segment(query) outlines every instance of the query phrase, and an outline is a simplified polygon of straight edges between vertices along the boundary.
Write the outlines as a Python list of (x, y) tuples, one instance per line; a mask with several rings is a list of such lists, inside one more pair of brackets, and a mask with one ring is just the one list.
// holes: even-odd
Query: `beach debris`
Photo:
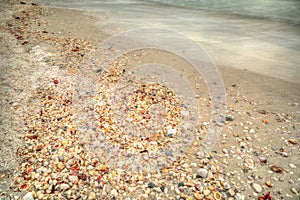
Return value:
[(289, 143), (294, 144), (294, 145), (298, 143), (298, 141), (296, 139), (290, 138), (288, 140)]
[(258, 199), (259, 200), (271, 200), (271, 195), (269, 191), (266, 195), (259, 196)]
[(227, 115), (226, 117), (226, 121), (233, 121), (234, 119), (235, 118), (231, 115)]
[(258, 184), (254, 183), (252, 183), (252, 187), (253, 189), (256, 193), (260, 193), (262, 191), (262, 187)]
[(257, 110), (258, 113), (266, 115), (267, 114), (269, 113), (265, 110), (263, 109), (259, 109), (261, 110)]
[(262, 120), (263, 124), (269, 124), (269, 120), (268, 119), (264, 119)]
[(277, 173), (281, 173), (283, 170), (283, 168), (276, 166), (278, 165), (273, 165), (269, 168), (271, 168), (271, 170)]
[(269, 181), (268, 181), (264, 184), (268, 187), (273, 187), (273, 184)]

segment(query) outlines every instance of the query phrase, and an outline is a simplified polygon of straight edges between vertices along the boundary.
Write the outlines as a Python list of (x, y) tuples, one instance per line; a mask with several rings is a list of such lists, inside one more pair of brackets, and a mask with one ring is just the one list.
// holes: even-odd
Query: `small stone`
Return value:
[(257, 193), (260, 193), (262, 191), (262, 187), (258, 184), (254, 183), (252, 185), (253, 190)]
[(233, 121), (234, 119), (235, 118), (231, 115), (227, 115), (226, 117), (226, 121)]
[(280, 156), (281, 155), (285, 157), (288, 157), (290, 155), (286, 152), (280, 152)]
[(268, 187), (272, 187), (274, 185), (269, 181), (268, 181), (264, 184)]
[(149, 195), (150, 199), (154, 199), (156, 195), (155, 196), (155, 192), (151, 192)]
[(296, 167), (293, 163), (289, 163), (289, 167), (293, 169), (297, 168)]
[(154, 188), (155, 186), (156, 185), (152, 182), (148, 183), (148, 185), (149, 188)]
[(23, 198), (23, 200), (34, 200), (33, 195), (32, 197), (32, 192), (28, 192)]
[(235, 198), (235, 200), (244, 200), (246, 198), (244, 196), (239, 193), (236, 193)]
[(254, 129), (250, 129), (249, 132), (250, 134), (254, 134), (255, 132), (255, 130)]
[(264, 164), (267, 163), (267, 158), (263, 157), (261, 157), (260, 156), (259, 161)]
[(296, 188), (292, 187), (291, 189), (291, 193), (292, 192), (297, 195), (298, 195), (298, 190), (297, 192)]
[(283, 170), (284, 169), (275, 165), (273, 165), (269, 168), (271, 168), (271, 170), (277, 173), (281, 173)]
[(224, 186), (223, 184), (224, 189), (225, 189), (227, 190), (231, 188), (230, 184), (228, 182), (224, 182)]
[(268, 119), (264, 119), (262, 120), (263, 124), (269, 124), (269, 120)]
[(197, 174), (199, 178), (206, 178), (208, 173), (207, 169), (203, 168), (201, 168), (197, 170)]
[(178, 187), (183, 187), (184, 186), (184, 182), (179, 182), (178, 185)]
[(63, 170), (65, 167), (66, 166), (62, 163), (60, 161), (57, 165), (58, 169)]
[(194, 193), (194, 196), (196, 200), (202, 200), (203, 199), (201, 194), (197, 193)]
[(68, 178), (70, 182), (73, 182), (71, 183), (76, 184), (78, 181), (78, 176), (69, 176)]
[(114, 197), (117, 197), (118, 195), (118, 193), (116, 189), (112, 189), (114, 190), (111, 190), (110, 194)]
[(233, 189), (229, 189), (228, 192), (231, 197), (235, 196), (235, 191)]
[(59, 161), (62, 161), (60, 162), (64, 161), (64, 156), (60, 155), (62, 156), (59, 156)]
[(62, 190), (66, 190), (70, 188), (71, 187), (67, 184), (64, 183), (60, 185), (60, 189)]
[(293, 144), (297, 144), (298, 143), (297, 140), (290, 138), (289, 140), (288, 138), (289, 143)]
[(49, 162), (45, 161), (43, 165), (45, 167), (47, 167), (49, 164)]
[(206, 197), (207, 196), (212, 192), (210, 190), (206, 189), (204, 191), (203, 189), (203, 193)]
[(252, 159), (248, 158), (246, 158), (245, 161), (245, 166), (250, 169), (253, 169), (254, 167), (254, 161)]
[(228, 154), (228, 150), (227, 149), (223, 149), (222, 151), (224, 154)]
[(90, 192), (89, 197), (88, 195), (88, 200), (92, 200), (96, 199), (96, 194), (94, 192)]
[(177, 131), (176, 129), (171, 129), (173, 128), (167, 130), (167, 134), (171, 134), (175, 135)]
[(257, 110), (258, 113), (262, 114), (266, 114), (269, 113), (265, 110)]

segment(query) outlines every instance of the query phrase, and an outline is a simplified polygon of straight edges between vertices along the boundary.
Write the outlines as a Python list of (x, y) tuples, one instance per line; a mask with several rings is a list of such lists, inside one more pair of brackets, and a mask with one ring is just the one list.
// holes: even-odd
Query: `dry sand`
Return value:
[[(38, 6), (32, 6), (29, 2), (25, 5), (18, 3), (1, 5), (1, 30), (0, 93), (1, 112), (0, 119), (0, 182), (0, 199), (17, 199), (30, 191), (23, 191), (13, 190), (9, 186), (18, 172), (17, 166), (23, 161), (24, 157), (17, 155), (18, 149), (26, 144), (22, 138), (26, 132), (26, 115), (30, 111), (35, 111), (39, 105), (32, 96), (38, 83), (48, 79), (48, 83), (57, 78), (57, 73), (64, 71), (76, 73), (76, 67), (93, 56), (92, 50), (98, 42), (110, 36), (96, 27), (97, 19), (90, 16), (78, 10), (51, 8), (42, 8)], [(272, 199), (299, 199), (300, 183), (300, 162), (299, 155), (300, 85), (286, 80), (281, 80), (242, 70), (220, 65), (218, 67), (223, 78), (227, 96), (227, 115), (232, 115), (234, 120), (226, 122), (223, 132), (211, 154), (220, 167), (218, 173), (224, 175), (235, 190), (232, 192), (243, 194), (245, 199), (256, 199), (263, 194), (270, 192)], [(150, 51), (148, 57), (141, 57), (140, 60), (146, 59), (150, 60), (160, 56), (162, 52)], [(165, 60), (166, 64), (175, 65), (179, 63), (184, 68), (186, 64), (182, 60), (174, 58), (170, 63), (168, 59)], [(76, 45), (83, 50), (81, 55), (73, 55), (65, 50), (76, 49)], [(201, 96), (200, 100), (208, 97), (207, 91), (203, 86), (197, 91)], [(270, 167), (275, 165), (280, 167), (284, 170), (278, 173), (274, 172)], [(258, 184), (263, 188), (255, 193), (252, 185)], [(207, 108), (203, 108), (200, 112), (207, 113)], [(130, 64), (136, 63), (131, 57)], [(262, 163), (265, 157), (267, 163)], [(270, 182), (268, 187), (265, 182)], [(29, 13), (28, 19), (25, 13)], [(189, 73), (192, 78), (193, 73)], [(201, 121), (206, 121), (205, 117)]]

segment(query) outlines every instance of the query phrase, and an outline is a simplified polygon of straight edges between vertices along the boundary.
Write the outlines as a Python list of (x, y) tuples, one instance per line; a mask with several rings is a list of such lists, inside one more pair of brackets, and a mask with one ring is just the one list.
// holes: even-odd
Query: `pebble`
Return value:
[(269, 181), (268, 180), (265, 184), (267, 185), (265, 186), (271, 187), (274, 185)]
[(289, 167), (293, 169), (297, 168), (296, 167), (293, 163), (289, 163)]
[(23, 200), (34, 200), (33, 195), (32, 197), (32, 192), (28, 192), (23, 198)]
[(61, 170), (63, 170), (65, 167), (65, 165), (61, 162), (60, 161), (57, 165), (57, 167)]
[(254, 161), (252, 159), (248, 158), (245, 159), (245, 164), (247, 168), (252, 169), (254, 168)]
[(201, 178), (206, 178), (208, 173), (208, 170), (204, 168), (201, 168), (197, 170), (197, 175)]
[(154, 188), (155, 186), (156, 185), (152, 182), (148, 183), (148, 185), (149, 188)]
[(111, 190), (110, 194), (114, 197), (117, 197), (118, 195), (118, 193), (116, 189), (112, 189), (114, 190)]
[(231, 115), (227, 115), (226, 117), (226, 121), (233, 121), (234, 119), (235, 118)]
[(296, 188), (292, 187), (291, 189), (291, 193), (292, 191), (293, 193), (298, 195), (298, 190), (297, 192)]
[(64, 156), (60, 155), (62, 156), (59, 156), (59, 161), (62, 161), (60, 162), (64, 161)]
[(289, 140), (288, 138), (289, 143), (293, 144), (297, 144), (298, 143), (297, 140), (290, 138)]
[(74, 184), (76, 184), (78, 181), (78, 176), (69, 176), (68, 178), (70, 181), (71, 182)]
[(231, 188), (230, 184), (228, 182), (224, 182), (224, 186), (223, 184), (224, 189), (225, 189), (227, 190)]
[(281, 173), (283, 170), (284, 169), (275, 165), (273, 165), (269, 168), (271, 168), (271, 170), (277, 173)]
[(168, 134), (172, 134), (175, 135), (177, 131), (176, 129), (168, 129), (167, 132)]
[(196, 200), (202, 200), (203, 199), (201, 194), (197, 193), (194, 193), (194, 196)]
[(260, 157), (259, 160), (261, 163), (267, 163), (267, 158), (263, 157)]
[(184, 182), (179, 182), (178, 185), (178, 187), (183, 187), (185, 185)]
[(88, 195), (88, 200), (92, 200), (96, 199), (96, 194), (94, 192), (90, 192), (89, 197)]
[(66, 190), (70, 188), (71, 187), (67, 184), (64, 183), (60, 185), (60, 189), (62, 190)]
[(245, 199), (244, 195), (239, 194), (241, 193), (236, 193), (235, 198), (235, 200), (244, 200)]
[(203, 189), (203, 193), (206, 197), (207, 196), (212, 192), (210, 190), (206, 189), (204, 191)]
[(229, 189), (228, 192), (231, 197), (235, 196), (235, 191), (233, 189)]
[(262, 187), (258, 184), (254, 183), (252, 185), (253, 190), (257, 193), (260, 193), (262, 191)]
[(149, 194), (150, 199), (154, 199), (156, 195), (154, 194), (156, 193), (152, 192)]
[(254, 134), (255, 132), (255, 130), (254, 129), (250, 129), (249, 132), (250, 134)]

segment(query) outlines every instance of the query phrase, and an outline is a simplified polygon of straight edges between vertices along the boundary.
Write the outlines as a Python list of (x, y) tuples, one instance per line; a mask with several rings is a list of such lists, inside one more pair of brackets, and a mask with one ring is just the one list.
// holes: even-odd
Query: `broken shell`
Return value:
[(221, 200), (222, 199), (221, 194), (217, 191), (215, 191), (214, 194), (214, 199), (217, 200)]
[(266, 186), (271, 187), (274, 185), (269, 181), (268, 180), (265, 184)]
[(269, 168), (271, 168), (271, 170), (277, 173), (281, 173), (283, 170), (284, 169), (275, 165), (273, 165)]
[(288, 138), (289, 143), (293, 144), (297, 144), (298, 143), (297, 140), (290, 138), (289, 140)]
[(19, 188), (20, 191), (27, 190), (29, 187), (30, 186), (26, 183), (23, 183)]

